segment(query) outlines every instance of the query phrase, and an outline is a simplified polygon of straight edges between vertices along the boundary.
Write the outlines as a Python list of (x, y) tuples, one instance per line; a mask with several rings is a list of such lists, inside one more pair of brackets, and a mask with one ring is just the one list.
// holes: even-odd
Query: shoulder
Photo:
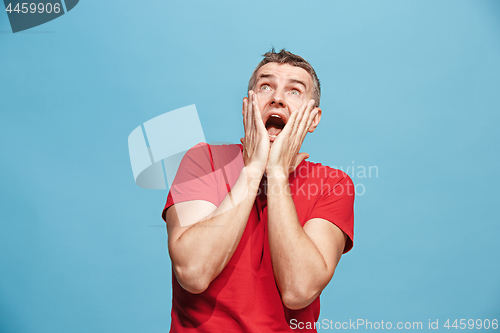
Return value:
[[(352, 179), (348, 174), (341, 170), (317, 163), (305, 161), (300, 165), (308, 172), (302, 171), (302, 174), (308, 174), (304, 181), (303, 186), (308, 197), (314, 197), (314, 207), (307, 219), (319, 218), (330, 222), (334, 224), (348, 236), (346, 242), (343, 252), (347, 252), (353, 247), (354, 225), (354, 210), (355, 188)], [(318, 194), (315, 196), (311, 195)]]
[(200, 142), (191, 148), (184, 154), (183, 159), (194, 160), (199, 161), (206, 160), (210, 160), (213, 164), (214, 157), (216, 157), (220, 160), (230, 159), (234, 159), (241, 151), (240, 145), (234, 144), (209, 144), (204, 142)]
[(210, 149), (213, 154), (223, 154), (221, 155), (228, 154), (236, 154), (236, 155), (242, 151), (242, 145), (238, 144), (223, 144), (219, 143), (215, 144), (216, 143), (212, 144), (204, 144), (206, 145), (208, 149)]
[(235, 144), (206, 144), (213, 164), (215, 169), (219, 169), (223, 167), (232, 166), (236, 164), (239, 165), (239, 161), (242, 160), (242, 155), (241, 153), (242, 149), (241, 145)]
[(184, 154), (183, 159), (195, 159), (203, 157), (209, 157), (210, 145), (204, 142), (201, 142), (192, 147)]

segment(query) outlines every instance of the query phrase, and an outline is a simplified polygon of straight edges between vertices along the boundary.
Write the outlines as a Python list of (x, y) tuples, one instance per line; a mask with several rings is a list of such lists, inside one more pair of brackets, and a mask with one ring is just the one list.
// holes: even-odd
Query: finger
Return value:
[(311, 113), (308, 120), (306, 130), (306, 132), (308, 132), (314, 120), (318, 114), (319, 110), (315, 108)]
[(250, 91), (249, 111), (250, 111), (249, 116), (249, 122), (250, 126), (249, 127), (250, 135), (252, 142), (253, 142), (255, 135), (256, 128), (255, 115), (255, 95), (253, 91)]
[(254, 105), (254, 98), (255, 94), (254, 92), (250, 90), (249, 92), (248, 111), (247, 119), (248, 123), (247, 130), (247, 134), (249, 142), (254, 142), (255, 132)]
[(250, 101), (251, 95), (246, 99), (246, 104), (245, 123), (246, 121), (245, 128), (245, 139), (248, 141), (251, 136), (252, 130), (252, 125), (253, 125), (252, 121), (252, 117), (251, 100)]
[(243, 121), (244, 125), (244, 129), (246, 129), (247, 121), (247, 114), (248, 102), (248, 98), (246, 97), (243, 98), (242, 109)]
[(305, 127), (304, 126), (304, 130), (300, 133), (300, 143), (302, 144), (308, 132), (314, 118), (314, 117), (317, 113), (317, 111), (313, 110), (310, 114)]
[(294, 128), (292, 132), (292, 136), (295, 136), (298, 130), (304, 114), (308, 106), (308, 103), (305, 103), (301, 105), (301, 106), (298, 110), (298, 114), (296, 119), (295, 120)]
[(309, 116), (309, 118), (307, 122), (307, 125), (305, 129), (304, 136), (308, 133), (310, 128), (312, 124), (319, 112), (319, 110), (318, 109), (314, 107), (314, 108), (311, 112)]
[(260, 110), (258, 101), (258, 97), (255, 93), (254, 98), (254, 102), (253, 107), (254, 113), (254, 117), (256, 124), (257, 129), (261, 131), (263, 130), (266, 131), (265, 126), (262, 119), (262, 115)]
[(260, 112), (258, 112), (258, 106), (257, 99), (257, 95), (252, 90), (252, 119), (254, 127), (257, 127), (258, 123), (256, 121), (258, 116), (260, 116)]
[(307, 106), (302, 115), (302, 119), (300, 119), (300, 122), (297, 131), (297, 136), (302, 140), (303, 135), (305, 138), (305, 132), (306, 134), (309, 127), (308, 121), (309, 123), (310, 116), (314, 106), (314, 100), (310, 100)]
[(248, 93), (248, 97), (247, 114), (247, 119), (248, 129), (251, 129), (253, 125), (253, 113), (252, 102), (253, 98), (252, 95), (253, 95), (251, 89)]
[(281, 132), (278, 136), (282, 134), (283, 133), (285, 133), (285, 135), (291, 135), (291, 134), (293, 130), (298, 113), (298, 110), (296, 110), (292, 112), (289, 119), (287, 123)]

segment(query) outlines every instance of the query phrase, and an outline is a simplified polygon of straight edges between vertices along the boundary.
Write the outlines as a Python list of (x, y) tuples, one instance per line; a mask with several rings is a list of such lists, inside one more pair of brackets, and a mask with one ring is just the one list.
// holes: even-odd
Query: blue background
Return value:
[(322, 122), (315, 133), (307, 137), (302, 149), (315, 161), (345, 169), (376, 166), (379, 174), (361, 178), (349, 171), (356, 184), (363, 184), (365, 192), (355, 199), (355, 248), (342, 258), (333, 280), (323, 293), (321, 318), (340, 322), (361, 319), (380, 322), (421, 321), (426, 329), (429, 321), (439, 319), (440, 332), (446, 319), (500, 319), (499, 207), (500, 33), (500, 0), (356, 1), (179, 2), (169, 1), (81, 1), (71, 12), (36, 28), (12, 34), (5, 11), (0, 13), (0, 217), (0, 332), (165, 332), (170, 325), (171, 275), (164, 224), (160, 216), (166, 192), (139, 188), (134, 184), (126, 139), (132, 130), (152, 117), (191, 104), (196, 104), (207, 141), (238, 142), (242, 134), (241, 103), (251, 71), (271, 45), (300, 54), (313, 64), (322, 82)]

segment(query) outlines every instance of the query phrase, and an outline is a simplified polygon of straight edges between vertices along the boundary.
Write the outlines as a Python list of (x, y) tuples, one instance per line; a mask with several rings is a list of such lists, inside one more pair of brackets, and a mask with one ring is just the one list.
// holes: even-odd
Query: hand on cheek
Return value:
[(272, 145), (266, 170), (267, 176), (279, 176), (288, 178), (289, 173), (293, 172), (300, 163), (310, 156), (306, 153), (299, 153), (303, 141), (320, 109), (314, 108), (315, 103), (312, 99), (308, 103), (304, 103), (300, 108), (292, 113), (287, 123)]
[(261, 116), (261, 112), (258, 105), (258, 100), (257, 96), (253, 91), (249, 91), (248, 98), (245, 97), (243, 101), (243, 117), (245, 136), (240, 140), (243, 146), (243, 155), (245, 166), (248, 167), (257, 174), (263, 175), (266, 167), (269, 154), (270, 144), (268, 133), (263, 123)]

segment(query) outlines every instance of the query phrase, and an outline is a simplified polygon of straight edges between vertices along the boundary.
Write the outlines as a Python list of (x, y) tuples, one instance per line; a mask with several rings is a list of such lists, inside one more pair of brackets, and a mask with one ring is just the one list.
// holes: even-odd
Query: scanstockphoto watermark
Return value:
[(402, 330), (437, 330), (441, 328), (450, 329), (467, 329), (471, 330), (475, 329), (498, 330), (498, 319), (448, 319), (444, 320), (434, 319), (436, 320), (429, 319), (426, 321), (396, 321), (398, 322), (379, 320), (381, 321), (371, 321), (367, 319), (349, 319), (349, 321), (335, 321), (326, 319), (316, 322), (303, 322), (296, 319), (292, 319), (289, 324), (290, 328), (295, 329), (337, 330), (389, 330), (393, 329)]
[(359, 319), (340, 322), (326, 319), (316, 322), (303, 322), (293, 319), (290, 322), (290, 328), (295, 329), (338, 330), (353, 330), (364, 329), (368, 330), (389, 329), (407, 329), (405, 330), (416, 329), (418, 330), (423, 328), (423, 322), (398, 322), (394, 324), (389, 321), (370, 321), (366, 319)]

